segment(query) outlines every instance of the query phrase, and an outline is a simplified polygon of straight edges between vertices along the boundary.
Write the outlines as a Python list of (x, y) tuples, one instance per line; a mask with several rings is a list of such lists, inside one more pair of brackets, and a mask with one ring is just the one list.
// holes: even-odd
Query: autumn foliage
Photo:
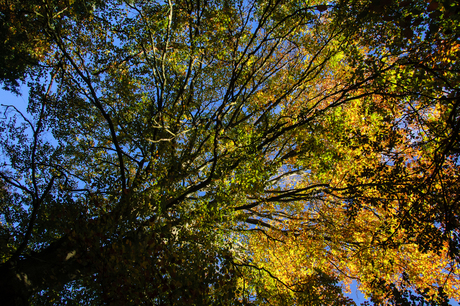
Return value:
[(21, 81), (27, 83), (29, 99), (27, 111), (3, 101), (0, 123), (1, 164), (0, 169), (0, 297), (10, 305), (356, 305), (347, 295), (351, 282), (375, 305), (445, 305), (451, 298), (460, 302), (460, 195), (459, 191), (460, 83), (459, 64), (460, 7), (456, 1), (226, 1), (181, 0), (177, 1), (3, 1), (0, 5), (2, 47), (9, 51), (0, 56), (0, 79), (5, 88), (19, 94)]

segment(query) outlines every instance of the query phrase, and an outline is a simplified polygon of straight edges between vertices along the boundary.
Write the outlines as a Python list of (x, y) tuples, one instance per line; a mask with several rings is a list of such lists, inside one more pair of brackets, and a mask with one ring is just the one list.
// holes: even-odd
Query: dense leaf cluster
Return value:
[(10, 305), (355, 305), (345, 294), (352, 280), (375, 305), (445, 305), (449, 299), (460, 300), (460, 197), (459, 193), (460, 119), (459, 64), (460, 7), (456, 1), (315, 1), (253, 1), (231, 0), (124, 1), (37, 0), (25, 2), (5, 1), (0, 4), (0, 80), (5, 88), (19, 94), (19, 85), (26, 80), (29, 90), (28, 111), (4, 104), (0, 121), (0, 297)]

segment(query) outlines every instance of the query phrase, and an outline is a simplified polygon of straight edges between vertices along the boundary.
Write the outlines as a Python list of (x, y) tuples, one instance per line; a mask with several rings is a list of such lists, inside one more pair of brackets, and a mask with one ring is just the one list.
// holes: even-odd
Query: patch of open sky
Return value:
[[(19, 90), (22, 95), (16, 95), (6, 90), (0, 89), (0, 119), (5, 123), (9, 122), (13, 117), (17, 118), (15, 126), (20, 126), (21, 124), (25, 124), (25, 131), (24, 129), (25, 136), (30, 136), (33, 134), (32, 129), (30, 125), (26, 123), (26, 119), (32, 124), (35, 129), (36, 125), (36, 121), (28, 112), (28, 93), (25, 91), (27, 90), (25, 85), (22, 85)], [(45, 138), (45, 140), (55, 144), (54, 138), (49, 131), (45, 130), (41, 135), (41, 138)], [(9, 160), (5, 160), (5, 156), (3, 154), (0, 158), (0, 165), (9, 164)], [(33, 141), (30, 138), (29, 141)]]
[[(17, 113), (20, 112), (27, 117), (28, 95), (25, 91), (25, 87), (23, 84), (18, 91), (23, 94), (18, 96), (10, 92), (0, 88), (0, 98), (1, 112), (0, 119), (6, 123), (15, 115), (18, 119), (19, 123), (23, 122), (23, 118)], [(0, 169), (8, 173), (14, 171), (10, 164), (10, 160), (5, 153), (2, 147), (2, 151), (0, 151)], [(1, 223), (6, 222), (5, 215), (1, 214), (0, 216)], [(29, 209), (30, 205), (24, 204), (22, 206), (26, 211)], [(18, 183), (25, 185), (25, 179), (21, 178)], [(19, 188), (12, 188), (17, 192), (21, 192)], [(17, 224), (13, 224), (13, 228), (19, 225)], [(31, 132), (30, 127), (28, 132)], [(8, 106), (14, 106), (14, 108)]]
[[(21, 95), (17, 96), (5, 90), (0, 90), (0, 104), (2, 104), (2, 120), (7, 123), (13, 115), (18, 118), (16, 125), (17, 126), (25, 122), (26, 119), (30, 121), (35, 129), (36, 125), (36, 118), (34, 119), (32, 115), (28, 113), (28, 97), (27, 86), (22, 85), (20, 89)], [(14, 176), (15, 174), (19, 175), (17, 181), (20, 185), (25, 186), (30, 189), (31, 188), (27, 182), (31, 175), (28, 171), (19, 171), (19, 169), (10, 164), (10, 158), (3, 152), (1, 152), (0, 159), (0, 163), (2, 166), (2, 170)], [(57, 149), (60, 145), (54, 137), (51, 130), (46, 129), (46, 126), (44, 130), (39, 136), (39, 139)], [(26, 127), (28, 128), (24, 131), (27, 141), (20, 146), (30, 146), (33, 141), (32, 137), (33, 133), (31, 127)], [(83, 190), (88, 187), (80, 180), (76, 180), (77, 184), (74, 190)], [(46, 178), (49, 169), (49, 167), (38, 171), (37, 175), (43, 174)], [(27, 211), (31, 209), (31, 205), (27, 204), (27, 201), (22, 201), (22, 207)], [(16, 187), (15, 193), (21, 194), (23, 192)], [(52, 87), (52, 92), (57, 90), (56, 83)], [(17, 142), (17, 140), (13, 138), (9, 139), (12, 143)], [(8, 105), (14, 106), (16, 109), (6, 106)], [(21, 112), (25, 118), (18, 114), (18, 112)], [(74, 180), (76, 177), (70, 174)], [(47, 158), (50, 156), (45, 156), (43, 157)], [(20, 150), (24, 150), (21, 147)], [(41, 192), (37, 190), (35, 192)]]

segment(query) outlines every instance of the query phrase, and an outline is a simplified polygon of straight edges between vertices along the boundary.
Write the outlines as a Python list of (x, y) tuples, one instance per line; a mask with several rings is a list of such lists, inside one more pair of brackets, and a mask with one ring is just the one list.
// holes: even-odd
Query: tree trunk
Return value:
[[(0, 266), (0, 305), (16, 306), (28, 305), (28, 299), (32, 294), (48, 288), (58, 288), (75, 279), (79, 278), (92, 272), (93, 268), (87, 261), (83, 261), (77, 260), (85, 257), (87, 250), (65, 236), (38, 253), (34, 253), (22, 259), (11, 259)], [(85, 262), (89, 264), (84, 265), (79, 262)]]

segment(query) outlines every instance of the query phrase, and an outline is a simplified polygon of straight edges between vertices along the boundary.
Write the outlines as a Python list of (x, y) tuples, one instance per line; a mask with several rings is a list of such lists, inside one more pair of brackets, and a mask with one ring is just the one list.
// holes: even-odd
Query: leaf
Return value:
[[(228, 305), (355, 305), (346, 294), (352, 280), (374, 304), (442, 304), (451, 299), (459, 299), (460, 272), (458, 268), (460, 244), (459, 200), (459, 118), (458, 20), (433, 1), (302, 1), (70, 1), (0, 3), (5, 54), (1, 62), (5, 85), (11, 89), (27, 78), (29, 91), (27, 112), (10, 105), (1, 106), (0, 141), (2, 156), (0, 163), (0, 258), (0, 294), (7, 304), (65, 304)], [(458, 5), (452, 2), (449, 11), (458, 10)]]
[(319, 12), (323, 12), (327, 10), (328, 9), (328, 5), (317, 5), (316, 8)]

